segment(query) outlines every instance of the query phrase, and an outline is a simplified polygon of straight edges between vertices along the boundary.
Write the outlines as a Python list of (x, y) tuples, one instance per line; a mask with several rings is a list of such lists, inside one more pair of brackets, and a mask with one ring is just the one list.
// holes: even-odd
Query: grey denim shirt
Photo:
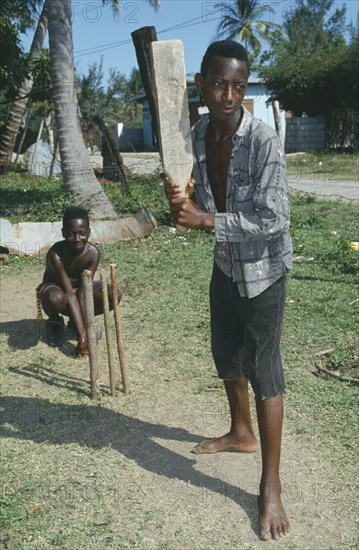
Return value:
[(192, 127), (192, 137), (194, 160), (193, 176), (196, 181), (195, 198), (197, 205), (204, 211), (215, 213), (215, 229), (216, 243), (214, 253), (215, 262), (224, 273), (237, 283), (241, 296), (251, 298), (257, 296), (277, 280), (292, 267), (292, 246), (289, 232), (290, 218), (290, 206), (288, 185), (282, 148), (275, 132), (260, 120), (254, 118), (243, 106), (243, 116), (239, 128), (232, 137), (233, 145), (227, 176), (226, 203), (226, 212), (218, 214), (207, 174), (206, 161), (205, 136), (209, 118), (206, 114)]

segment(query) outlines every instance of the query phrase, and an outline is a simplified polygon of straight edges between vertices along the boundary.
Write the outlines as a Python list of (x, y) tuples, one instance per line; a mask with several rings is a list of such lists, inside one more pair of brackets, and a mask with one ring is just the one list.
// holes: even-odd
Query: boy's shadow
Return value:
[[(258, 503), (257, 496), (240, 487), (210, 476), (195, 469), (196, 459), (187, 458), (154, 441), (154, 439), (174, 440), (197, 443), (203, 439), (184, 429), (151, 423), (97, 406), (90, 406), (55, 404), (45, 399), (6, 396), (1, 399), (2, 426), (0, 433), (2, 437), (29, 440), (39, 444), (50, 442), (55, 445), (64, 445), (72, 443), (94, 449), (111, 447), (147, 471), (172, 479), (177, 479), (198, 487), (205, 491), (210, 491), (235, 501), (247, 514), (253, 531), (258, 535)], [(41, 424), (41, 418), (50, 421), (47, 425)]]
[[(10, 321), (0, 323), (0, 341), (4, 342), (7, 337), (7, 342), (10, 347), (21, 350), (27, 350), (35, 347), (41, 341), (47, 344), (45, 320), (31, 319), (24, 319), (22, 320)], [(62, 353), (67, 356), (74, 357), (75, 351), (75, 345), (68, 341), (76, 339), (74, 331), (64, 326), (64, 334), (65, 340), (63, 345), (57, 348)]]

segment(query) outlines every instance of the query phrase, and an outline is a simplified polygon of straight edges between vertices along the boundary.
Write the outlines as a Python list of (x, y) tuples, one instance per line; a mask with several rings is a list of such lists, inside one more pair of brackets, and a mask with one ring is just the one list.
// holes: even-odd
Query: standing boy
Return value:
[[(71, 325), (76, 331), (78, 340), (75, 353), (79, 357), (87, 355), (87, 341), (84, 317), (84, 297), (81, 276), (84, 270), (89, 270), (93, 278), (99, 264), (100, 256), (98, 248), (93, 244), (89, 242), (90, 232), (89, 218), (86, 210), (76, 207), (69, 207), (64, 211), (62, 233), (64, 240), (57, 242), (49, 249), (46, 260), (46, 267), (42, 283), (37, 290), (37, 295), (45, 312), (49, 318), (46, 329), (48, 342), (57, 347), (63, 343), (63, 315), (69, 316)], [(93, 291), (95, 315), (103, 314), (103, 296), (100, 282), (93, 282)], [(108, 285), (110, 307), (113, 307), (112, 288)], [(120, 302), (121, 295), (119, 291), (117, 298)]]
[(236, 42), (225, 40), (210, 45), (202, 61), (200, 74), (196, 74), (195, 83), (210, 113), (200, 119), (192, 130), (194, 161), (193, 177), (195, 181), (189, 183), (194, 200), (180, 198), (177, 184), (164, 176), (166, 192), (174, 222), (190, 229), (204, 228), (214, 230), (216, 239), (213, 270), (210, 289), (212, 352), (219, 377), (223, 378), (231, 414), (231, 427), (229, 433), (221, 437), (200, 443), (191, 452), (198, 454), (226, 451), (239, 452), (254, 452), (260, 447), (253, 431), (249, 410), (248, 379), (255, 393), (262, 459), (262, 475), (260, 483), (259, 512), (260, 535), (263, 540), (278, 539), (289, 532), (289, 523), (281, 501), (281, 487), (279, 473), (283, 410), (284, 379), (279, 348), (284, 310), (287, 273), (291, 266), (291, 243), (289, 233), (289, 198), (284, 159), (280, 144), (274, 131), (249, 113), (242, 105), (248, 81), (249, 65), (246, 50)]

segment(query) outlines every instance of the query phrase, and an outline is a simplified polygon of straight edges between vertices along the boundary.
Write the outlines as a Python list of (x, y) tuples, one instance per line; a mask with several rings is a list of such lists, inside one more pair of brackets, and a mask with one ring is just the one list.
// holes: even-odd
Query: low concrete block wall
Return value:
[[(45, 254), (52, 245), (63, 238), (61, 232), (62, 222), (27, 222), (12, 224), (7, 219), (0, 219), (0, 243), (9, 249), (10, 253), (22, 255), (33, 256), (39, 254)], [(95, 221), (91, 222), (91, 242), (102, 244), (113, 244), (120, 241), (137, 238), (151, 234), (156, 229), (157, 225), (155, 218), (147, 208), (142, 208), (133, 216), (126, 218), (120, 218), (116, 220)]]
[(122, 133), (119, 139), (119, 147), (120, 151), (128, 152), (139, 151), (143, 151), (144, 147), (144, 143), (143, 130), (142, 128), (125, 128)]
[(323, 151), (326, 147), (326, 124), (325, 117), (293, 117), (286, 119), (285, 150), (286, 153), (317, 151)]

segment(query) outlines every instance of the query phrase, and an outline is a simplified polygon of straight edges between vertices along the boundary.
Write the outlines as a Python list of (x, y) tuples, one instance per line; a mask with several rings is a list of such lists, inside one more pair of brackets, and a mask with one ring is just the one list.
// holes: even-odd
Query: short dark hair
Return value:
[(249, 75), (250, 68), (247, 51), (242, 45), (237, 42), (230, 40), (220, 40), (222, 41), (217, 41), (210, 44), (205, 53), (201, 65), (200, 72), (203, 77), (206, 77), (210, 63), (215, 56), (230, 58), (235, 58), (246, 63)]
[(80, 207), (67, 207), (63, 215), (63, 228), (70, 220), (79, 219), (84, 220), (87, 224), (89, 227), (89, 216), (87, 210), (84, 209)]

